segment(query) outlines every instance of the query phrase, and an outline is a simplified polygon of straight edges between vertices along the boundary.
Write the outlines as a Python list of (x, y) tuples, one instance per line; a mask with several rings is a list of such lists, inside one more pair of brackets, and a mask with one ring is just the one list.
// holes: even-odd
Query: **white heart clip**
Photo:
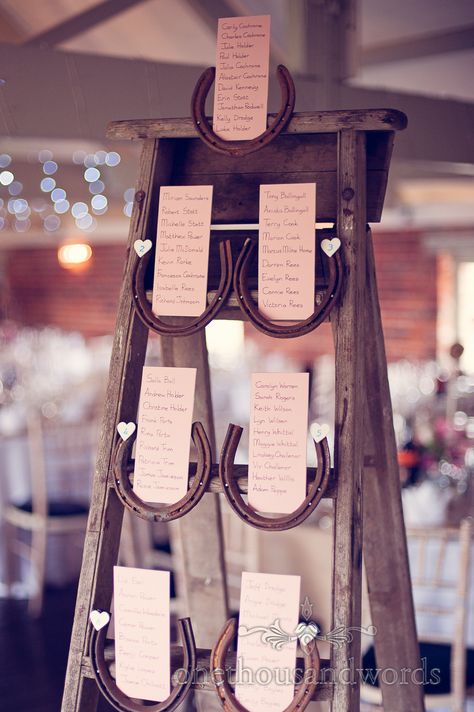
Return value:
[(317, 443), (324, 439), (328, 435), (330, 430), (329, 425), (325, 424), (321, 424), (314, 422), (310, 427), (310, 433), (313, 438)]
[(327, 239), (323, 239), (321, 242), (321, 248), (326, 255), (330, 256), (334, 255), (341, 246), (341, 242), (339, 238), (336, 237), (331, 240)]
[(92, 624), (96, 631), (98, 631), (105, 627), (110, 621), (110, 614), (106, 611), (92, 610), (90, 614), (90, 620)]
[(152, 247), (152, 241), (149, 239), (144, 240), (138, 239), (134, 243), (134, 248), (138, 256), (141, 257), (149, 251)]
[(297, 637), (298, 637), (302, 644), (307, 645), (314, 639), (316, 638), (320, 631), (316, 623), (312, 622), (307, 623), (302, 622), (297, 625), (295, 632)]
[(126, 423), (121, 421), (117, 426), (117, 430), (119, 434), (124, 441), (128, 439), (135, 431), (136, 427), (135, 423), (131, 422)]

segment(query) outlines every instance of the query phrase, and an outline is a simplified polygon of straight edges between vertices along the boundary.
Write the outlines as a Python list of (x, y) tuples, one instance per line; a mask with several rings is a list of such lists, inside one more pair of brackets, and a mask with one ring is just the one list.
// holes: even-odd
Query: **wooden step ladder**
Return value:
[[(224, 232), (217, 224), (258, 223), (259, 184), (317, 182), (317, 222), (335, 223), (343, 263), (342, 290), (330, 315), (335, 344), (336, 400), (334, 467), (326, 496), (334, 500), (334, 537), (332, 603), (333, 628), (353, 629), (361, 625), (362, 560), (366, 568), (378, 667), (399, 670), (420, 667), (389, 388), (369, 222), (380, 222), (395, 131), (406, 127), (405, 115), (393, 110), (362, 110), (294, 114), (283, 132), (262, 149), (241, 157), (221, 155), (203, 144), (191, 119), (114, 121), (108, 128), (108, 138), (143, 140), (143, 146), (129, 235), (128, 254), (120, 299), (105, 407), (70, 651), (62, 712), (91, 712), (96, 709), (99, 694), (89, 659), (90, 610), (111, 608), (113, 566), (117, 558), (124, 509), (113, 488), (112, 455), (118, 437), (116, 428), (119, 421), (136, 421), (141, 377), (149, 332), (135, 312), (131, 282), (137, 258), (132, 244), (138, 239), (155, 239), (160, 185), (214, 185), (209, 276), (209, 302), (214, 298), (219, 282), (218, 244), (224, 237), (231, 240), (234, 266), (248, 231)], [(207, 493), (195, 509), (174, 523), (179, 539), (184, 571), (185, 596), (199, 648), (198, 662), (209, 666), (209, 653), (227, 617), (226, 586), (219, 502), (221, 488), (215, 463)], [(205, 335), (203, 330), (187, 337), (162, 337), (162, 365), (197, 368), (194, 420), (201, 420), (211, 441), (214, 464), (217, 460)], [(313, 700), (330, 700), (335, 712), (354, 712), (359, 709), (359, 683), (347, 684), (347, 669), (360, 667), (360, 635), (356, 632), (322, 664), (332, 670), (333, 683), (320, 683)], [(383, 685), (384, 707), (388, 712), (418, 712), (424, 710), (422, 686), (409, 683), (404, 685)], [(217, 709), (210, 679), (196, 688), (200, 709)], [(230, 292), (218, 318), (243, 319), (237, 294)], [(318, 270), (318, 291), (327, 277)], [(251, 288), (256, 289), (256, 272), (251, 272)], [(148, 275), (147, 290), (151, 289), (153, 275)]]

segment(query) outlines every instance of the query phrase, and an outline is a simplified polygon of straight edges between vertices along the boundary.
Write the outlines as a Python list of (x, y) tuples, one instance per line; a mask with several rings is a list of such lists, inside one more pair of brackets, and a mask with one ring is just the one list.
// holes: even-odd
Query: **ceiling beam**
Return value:
[(361, 53), (360, 62), (362, 66), (378, 65), (422, 58), (466, 50), (474, 49), (474, 24), (469, 26), (415, 37), (395, 42), (374, 45), (365, 49)]
[(232, 5), (228, 0), (187, 0), (188, 4), (205, 23), (215, 36), (217, 32), (217, 24), (219, 18), (232, 17), (237, 14)]
[(54, 47), (63, 43), (91, 29), (129, 9), (147, 0), (105, 0), (84, 11), (73, 16), (45, 31), (28, 39), (23, 46), (50, 47)]
[[(111, 120), (137, 118), (159, 118), (190, 115), (189, 103), (196, 82), (203, 68), (146, 61), (0, 44), (0, 78), (6, 82), (0, 89), (0, 135), (15, 137), (94, 139), (104, 141), (106, 124)], [(474, 103), (353, 87), (342, 84), (331, 109), (364, 108), (394, 108), (403, 110), (409, 116), (409, 128), (397, 135), (396, 157), (408, 159), (466, 164), (474, 164)], [(296, 77), (297, 110), (304, 111), (327, 109), (318, 78)], [(279, 108), (280, 94), (273, 78), (270, 82), (270, 111)]]

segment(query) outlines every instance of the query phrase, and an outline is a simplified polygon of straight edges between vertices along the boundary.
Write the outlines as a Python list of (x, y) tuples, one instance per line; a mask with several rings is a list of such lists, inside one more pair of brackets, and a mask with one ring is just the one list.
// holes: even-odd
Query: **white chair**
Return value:
[[(431, 680), (432, 684), (425, 685), (425, 709), (446, 709), (452, 712), (464, 712), (466, 698), (474, 696), (474, 650), (467, 650), (466, 639), (472, 532), (473, 528), (472, 518), (463, 519), (459, 528), (412, 528), (407, 531), (410, 553), (417, 625), (420, 631), (420, 623), (429, 622), (432, 633), (423, 631), (419, 634), (421, 658), (427, 657), (427, 670), (440, 669)], [(363, 709), (382, 709), (382, 694), (379, 686), (364, 683), (361, 687), (361, 701), (369, 705)], [(373, 647), (365, 654), (363, 665), (367, 680), (367, 669), (372, 676), (377, 675)], [(454, 556), (457, 561), (457, 570), (452, 574)], [(403, 615), (403, 611), (394, 611), (394, 615)]]
[[(63, 424), (45, 425), (40, 414), (30, 411), (27, 427), (27, 441), (30, 464), (31, 486), (31, 497), (22, 502), (7, 504), (3, 514), (7, 532), (7, 546), (10, 551), (25, 558), (30, 562), (33, 582), (30, 588), (28, 611), (33, 616), (39, 615), (42, 609), (48, 536), (52, 534), (75, 535), (82, 545), (82, 536), (86, 528), (88, 513), (88, 492), (95, 447), (95, 433), (92, 424)], [(55, 460), (56, 477), (60, 479), (56, 484), (54, 496), (49, 492), (48, 461)], [(30, 532), (30, 541), (25, 540), (18, 532)]]

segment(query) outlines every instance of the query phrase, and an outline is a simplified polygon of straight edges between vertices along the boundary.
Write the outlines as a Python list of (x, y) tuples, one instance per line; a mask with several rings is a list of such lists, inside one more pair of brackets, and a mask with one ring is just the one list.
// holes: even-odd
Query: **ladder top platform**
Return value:
[[(282, 133), (287, 134), (326, 133), (334, 133), (344, 129), (352, 129), (366, 131), (392, 131), (405, 129), (407, 125), (407, 117), (403, 112), (393, 109), (357, 109), (348, 110), (309, 112), (294, 113), (288, 125)], [(158, 118), (156, 119), (134, 119), (115, 121), (109, 123), (106, 134), (108, 138), (117, 139), (189, 138), (196, 138), (198, 135), (191, 118)], [(270, 119), (276, 114), (268, 114)]]

